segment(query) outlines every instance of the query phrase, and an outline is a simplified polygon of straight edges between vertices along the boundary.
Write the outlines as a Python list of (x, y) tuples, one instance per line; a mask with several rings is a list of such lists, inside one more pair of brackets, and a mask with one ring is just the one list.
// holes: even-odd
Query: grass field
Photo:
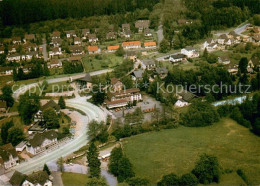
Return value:
[(114, 54), (109, 54), (105, 55), (101, 55), (99, 56), (100, 58), (98, 59), (94, 56), (85, 56), (83, 59), (83, 64), (86, 72), (90, 72), (100, 70), (109, 68), (113, 68), (122, 63), (123, 62), (123, 58), (121, 57), (119, 57)]
[(4, 87), (5, 84), (6, 86), (6, 83), (13, 80), (13, 77), (11, 76), (0, 76), (0, 89)]
[(62, 173), (62, 179), (64, 186), (85, 186), (88, 180), (88, 176), (83, 174), (69, 173), (64, 173), (66, 172)]
[(133, 164), (136, 175), (142, 177), (149, 179), (153, 183), (158, 182), (162, 176), (173, 172), (180, 176), (181, 175), (190, 172), (194, 167), (196, 162), (201, 154), (206, 153), (217, 157), (223, 170), (228, 169), (234, 170), (233, 172), (224, 174), (221, 178), (221, 184), (245, 184), (240, 177), (236, 174), (236, 170), (240, 168), (244, 171), (248, 179), (251, 184), (260, 184), (260, 142), (259, 137), (254, 135), (246, 128), (239, 125), (231, 119), (222, 119), (221, 121), (211, 126), (202, 128), (192, 128), (180, 127), (176, 129), (166, 130), (139, 135), (123, 140), (123, 146), (124, 152)]

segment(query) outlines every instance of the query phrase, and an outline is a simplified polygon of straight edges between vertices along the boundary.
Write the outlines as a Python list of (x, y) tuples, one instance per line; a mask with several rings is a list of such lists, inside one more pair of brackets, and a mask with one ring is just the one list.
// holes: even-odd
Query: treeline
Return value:
[(46, 63), (45, 63), (43, 59), (34, 59), (36, 58), (32, 59), (31, 64), (28, 64), (27, 66), (27, 70), (30, 72), (26, 73), (25, 74), (24, 69), (26, 66), (22, 68), (23, 67), (19, 67), (17, 71), (15, 67), (13, 70), (13, 77), (14, 81), (25, 80), (29, 79), (38, 78), (42, 76), (49, 76), (50, 74), (49, 70)]
[(76, 63), (72, 63), (67, 61), (63, 61), (63, 70), (64, 74), (68, 74), (79, 73), (84, 71), (83, 65), (81, 63), (77, 63), (76, 61)]
[(42, 0), (44, 1), (36, 0), (22, 0), (24, 1), (16, 0), (5, 0), (0, 3), (0, 16), (2, 20), (3, 25), (18, 25), (27, 24), (35, 22), (48, 20), (70, 18), (78, 18), (94, 16), (103, 15), (110, 15), (120, 13), (124, 13), (133, 11), (138, 8), (138, 9), (142, 9), (147, 8), (151, 11), (155, 4), (159, 2), (159, 0), (79, 0), (75, 1), (65, 0), (60, 1), (58, 0)]
[(240, 124), (250, 129), (256, 134), (260, 136), (260, 93), (256, 94), (251, 98), (248, 97), (242, 104), (238, 105), (225, 105), (221, 106), (218, 108), (218, 112), (221, 117), (225, 117), (229, 116)]

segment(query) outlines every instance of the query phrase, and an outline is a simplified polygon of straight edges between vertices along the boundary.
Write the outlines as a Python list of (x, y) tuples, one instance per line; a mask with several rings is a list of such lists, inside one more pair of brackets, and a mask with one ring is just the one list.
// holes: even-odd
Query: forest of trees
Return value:
[(155, 4), (159, 2), (159, 0), (79, 0), (75, 1), (65, 0), (60, 1), (58, 0), (42, 0), (44, 1), (36, 0), (22, 0), (24, 1), (16, 0), (5, 0), (0, 3), (0, 16), (2, 20), (3, 25), (18, 25), (27, 24), (40, 21), (69, 18), (78, 18), (94, 16), (105, 15), (110, 15), (120, 13), (124, 13), (133, 11), (138, 8), (139, 9), (147, 9), (151, 10)]

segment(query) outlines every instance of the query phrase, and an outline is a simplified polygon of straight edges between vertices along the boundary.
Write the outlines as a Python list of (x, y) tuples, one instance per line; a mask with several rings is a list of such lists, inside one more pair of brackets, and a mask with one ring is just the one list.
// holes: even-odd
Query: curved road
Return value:
[[(59, 77), (50, 79), (46, 79), (46, 81), (50, 84), (61, 82), (67, 81), (70, 80), (71, 77), (73, 80), (78, 79), (85, 77), (86, 73), (82, 73), (80, 74), (67, 76), (65, 77)], [(18, 100), (20, 95), (24, 94), (27, 91), (31, 88), (36, 86), (40, 83), (38, 81), (37, 83), (27, 84), (29, 85), (20, 86), (15, 92), (14, 90), (13, 96), (15, 100)], [(108, 73), (113, 71), (113, 69), (105, 69), (107, 70), (103, 70), (91, 72), (90, 71), (90, 75), (93, 76), (104, 74)], [(41, 83), (43, 81), (42, 79)]]
[(42, 169), (43, 165), (48, 162), (50, 161), (54, 161), (63, 156), (63, 157), (70, 154), (79, 149), (83, 146), (88, 142), (87, 135), (86, 130), (87, 132), (87, 125), (91, 120), (104, 121), (106, 120), (106, 114), (98, 107), (90, 103), (86, 102), (86, 98), (78, 98), (74, 99), (68, 100), (66, 102), (67, 106), (76, 108), (80, 110), (81, 110), (87, 114), (87, 116), (82, 116), (85, 122), (83, 123), (85, 124), (83, 128), (82, 134), (70, 141), (65, 145), (45, 154), (40, 155), (42, 156), (37, 156), (31, 159), (27, 162), (24, 162), (17, 166), (12, 169), (14, 169), (23, 173), (26, 174), (30, 173), (34, 171)]

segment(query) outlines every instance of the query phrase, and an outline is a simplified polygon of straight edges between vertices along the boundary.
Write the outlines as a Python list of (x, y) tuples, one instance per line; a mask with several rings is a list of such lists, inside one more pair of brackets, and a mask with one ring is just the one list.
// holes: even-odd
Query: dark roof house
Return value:
[(48, 102), (39, 109), (42, 111), (43, 111), (49, 108), (53, 108), (54, 109), (58, 112), (59, 112), (61, 108), (60, 107), (55, 101), (51, 100)]
[(26, 177), (27, 176), (17, 171), (16, 170), (9, 181), (9, 183), (10, 183), (14, 186), (18, 186), (22, 185), (22, 184), (24, 181)]
[(30, 144), (33, 148), (40, 147), (46, 138), (47, 139), (52, 140), (57, 138), (58, 136), (58, 135), (54, 130), (50, 130), (42, 133), (39, 133), (35, 134), (33, 138), (28, 141), (29, 142), (29, 146)]

